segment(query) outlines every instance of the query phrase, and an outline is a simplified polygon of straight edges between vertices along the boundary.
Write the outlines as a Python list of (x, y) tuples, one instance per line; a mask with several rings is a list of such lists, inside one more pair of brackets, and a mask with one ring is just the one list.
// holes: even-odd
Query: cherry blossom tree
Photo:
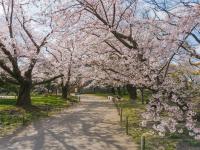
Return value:
[[(78, 84), (81, 71), (80, 73), (80, 71), (82, 66), (81, 57), (82, 52), (80, 50), (78, 38), (77, 37), (75, 42), (75, 38), (70, 38), (70, 36), (67, 37), (69, 38), (64, 38), (62, 35), (61, 39), (59, 38), (54, 46), (57, 46), (54, 49), (57, 54), (54, 54), (56, 57), (57, 62), (55, 63), (59, 64), (57, 70), (63, 74), (63, 77), (59, 80), (62, 90), (62, 97), (63, 99), (67, 99), (69, 94), (70, 94), (70, 89), (76, 85)], [(58, 49), (60, 50), (57, 50)]]
[[(83, 10), (89, 11), (89, 21), (85, 23), (86, 27), (84, 28), (84, 32), (88, 33), (94, 36), (93, 39), (96, 37), (99, 43), (104, 44), (103, 48), (107, 47), (107, 55), (102, 63), (97, 66), (102, 66), (103, 70), (108, 74), (112, 74), (118, 77), (118, 80), (127, 85), (130, 96), (132, 100), (136, 99), (136, 88), (146, 88), (154, 90), (154, 86), (159, 84), (163, 82), (166, 70), (169, 63), (168, 58), (174, 57), (174, 53), (171, 50), (172, 48), (176, 50), (175, 45), (169, 45), (165, 47), (162, 45), (167, 45), (171, 40), (159, 39), (159, 35), (166, 27), (165, 25), (154, 17), (148, 19), (144, 19), (138, 16), (136, 12), (137, 8), (137, 1), (113, 1), (99, 0), (93, 1), (81, 0), (77, 2), (82, 6)], [(160, 54), (160, 48), (164, 49), (163, 51), (164, 55)], [(163, 26), (159, 28), (159, 26)]]
[[(146, 119), (143, 123), (143, 125), (146, 125), (146, 121), (151, 122), (154, 129), (160, 133), (160, 135), (164, 135), (166, 133), (180, 133), (187, 132), (196, 139), (200, 139), (200, 129), (198, 125), (197, 108), (194, 100), (199, 96), (199, 81), (194, 78), (194, 71), (199, 70), (198, 66), (199, 56), (199, 22), (200, 18), (199, 11), (199, 4), (191, 1), (186, 3), (181, 1), (177, 3), (178, 7), (174, 7), (174, 9), (170, 9), (166, 8), (166, 5), (162, 6), (156, 1), (152, 1), (156, 8), (166, 14), (166, 17), (161, 19), (165, 23), (168, 28), (168, 34), (166, 35), (167, 39), (171, 40), (171, 44), (176, 44), (177, 50), (174, 55), (175, 59), (170, 59), (166, 72), (167, 76), (163, 83), (159, 86), (157, 94), (154, 94), (147, 108), (147, 112), (142, 116)], [(176, 62), (176, 73), (170, 73), (170, 65), (173, 60)], [(164, 31), (167, 32), (166, 28)]]
[[(161, 133), (169, 131), (172, 132), (179, 132), (183, 131), (183, 126), (189, 130), (191, 135), (194, 135), (197, 139), (199, 136), (199, 130), (196, 126), (194, 118), (195, 114), (193, 106), (192, 97), (195, 97), (194, 91), (197, 91), (194, 84), (191, 83), (189, 78), (184, 74), (179, 74), (176, 78), (171, 75), (170, 71), (172, 62), (174, 62), (176, 58), (182, 58), (185, 62), (185, 56), (189, 54), (191, 56), (190, 63), (194, 64), (194, 58), (198, 60), (199, 58), (199, 38), (198, 34), (199, 26), (199, 4), (193, 3), (184, 3), (176, 9), (169, 11), (159, 6), (159, 9), (167, 13), (167, 15), (163, 14), (148, 14), (149, 16), (145, 18), (141, 18), (135, 14), (137, 9), (136, 5), (138, 1), (117, 1), (95, 0), (97, 1), (78, 0), (79, 4), (88, 12), (93, 17), (91, 21), (87, 22), (88, 25), (84, 31), (94, 36), (93, 41), (96, 35), (99, 46), (101, 43), (101, 48), (98, 47), (97, 53), (103, 53), (99, 59), (91, 60), (91, 64), (95, 66), (96, 72), (102, 72), (101, 76), (99, 76), (99, 80), (106, 82), (111, 81), (117, 78), (119, 82), (133, 85), (130, 87), (139, 87), (151, 89), (155, 93), (148, 107), (144, 117), (149, 118), (157, 123), (153, 127)], [(168, 116), (162, 116), (163, 112), (168, 113)], [(197, 44), (194, 47), (194, 40)], [(190, 38), (193, 38), (192, 42)], [(178, 114), (175, 116), (171, 115)]]
[(31, 88), (36, 85), (42, 84), (46, 82), (54, 80), (62, 76), (60, 74), (44, 80), (42, 80), (35, 75), (35, 69), (37, 65), (46, 63), (45, 59), (49, 59), (44, 54), (46, 48), (45, 47), (51, 35), (54, 31), (53, 28), (52, 17), (45, 15), (50, 9), (49, 4), (47, 7), (47, 1), (27, 1), (23, 0), (19, 1), (9, 0), (3, 0), (0, 2), (1, 8), (1, 25), (2, 27), (0, 31), (1, 40), (0, 43), (0, 56), (1, 80), (4, 82), (8, 82), (14, 84), (19, 85), (19, 93), (17, 101), (17, 105), (22, 106), (31, 105), (31, 97), (30, 99)]
[(80, 83), (80, 71), (83, 65), (81, 59), (83, 53), (82, 46), (82, 39), (84, 39), (85, 34), (82, 34), (82, 32), (80, 32), (81, 20), (80, 21), (81, 13), (71, 7), (74, 5), (73, 1), (62, 1), (58, 2), (54, 10), (53, 15), (57, 17), (56, 21), (57, 31), (53, 36), (53, 40), (51, 44), (50, 45), (51, 50), (49, 53), (55, 58), (54, 65), (56, 69), (55, 70), (63, 74), (63, 78), (62, 76), (58, 81), (58, 84), (61, 85), (62, 93), (62, 97), (63, 99), (67, 99), (69, 94), (70, 94), (71, 89), (72, 89)]
[[(151, 0), (146, 1), (130, 0), (87, 0), (65, 1), (27, 1), (23, 0), (15, 2), (3, 0), (1, 3), (2, 10), (1, 19), (2, 30), (0, 30), (1, 41), (0, 42), (0, 61), (1, 75), (0, 82), (8, 82), (14, 84), (19, 85), (19, 94), (17, 104), (22, 106), (31, 104), (30, 93), (33, 86), (42, 84), (57, 79), (62, 88), (62, 97), (66, 99), (71, 88), (75, 85), (83, 86), (89, 83), (92, 85), (108, 85), (114, 87), (126, 86), (133, 104), (137, 96), (137, 89), (147, 89), (152, 90), (153, 94), (147, 107), (147, 111), (143, 114), (144, 120), (143, 125), (151, 124), (153, 128), (162, 135), (167, 132), (176, 133), (183, 133), (186, 128), (188, 133), (198, 139), (200, 136), (200, 130), (195, 119), (197, 117), (193, 100), (199, 93), (199, 82), (195, 79), (194, 74), (199, 68), (198, 64), (200, 57), (199, 55), (200, 41), (199, 31), (200, 27), (200, 6), (196, 1), (186, 2), (176, 0), (174, 3), (161, 3), (161, 1)], [(148, 9), (142, 10), (139, 5), (142, 1)]]

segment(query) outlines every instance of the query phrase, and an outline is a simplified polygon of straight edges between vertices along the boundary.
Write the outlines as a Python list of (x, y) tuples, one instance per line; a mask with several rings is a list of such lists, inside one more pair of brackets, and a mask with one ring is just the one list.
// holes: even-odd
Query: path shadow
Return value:
[(109, 112), (113, 111), (113, 107), (112, 103), (108, 102), (100, 101), (85, 101), (80, 103), (82, 105), (73, 110), (68, 112), (64, 112), (57, 116), (45, 121), (41, 121), (33, 123), (29, 129), (18, 135), (9, 139), (4, 139), (4, 143), (0, 141), (0, 144), (4, 146), (3, 150), (21, 150), (22, 146), (26, 150), (30, 149), (33, 150), (95, 150), (126, 150), (127, 143), (122, 144), (115, 136), (115, 133), (122, 133), (122, 129), (119, 127), (118, 122), (113, 122), (111, 118), (109, 118)]

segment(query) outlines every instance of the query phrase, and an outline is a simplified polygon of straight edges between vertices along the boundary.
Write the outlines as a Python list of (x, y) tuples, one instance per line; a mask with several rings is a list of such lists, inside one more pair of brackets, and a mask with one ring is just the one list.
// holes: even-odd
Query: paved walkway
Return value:
[(103, 98), (89, 95), (83, 95), (81, 98), (81, 104), (79, 105), (64, 111), (60, 114), (37, 122), (27, 127), (15, 135), (8, 138), (2, 139), (0, 141), (0, 150), (137, 150), (136, 145), (132, 141), (130, 137), (126, 136), (124, 132), (121, 128), (119, 124), (119, 117), (116, 110), (111, 102)]

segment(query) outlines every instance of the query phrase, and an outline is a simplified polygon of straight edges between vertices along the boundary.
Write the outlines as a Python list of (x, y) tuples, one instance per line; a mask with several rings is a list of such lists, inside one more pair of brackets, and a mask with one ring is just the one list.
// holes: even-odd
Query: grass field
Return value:
[(0, 136), (4, 136), (13, 132), (18, 128), (31, 122), (35, 120), (43, 117), (47, 117), (52, 114), (62, 110), (63, 109), (69, 106), (70, 106), (71, 102), (76, 102), (76, 97), (73, 96), (69, 97), (69, 101), (64, 100), (59, 97), (53, 96), (33, 96), (32, 98), (32, 102), (33, 106), (25, 109), (23, 108), (17, 107), (15, 106), (16, 102), (17, 101), (13, 98), (5, 99), (0, 99)]

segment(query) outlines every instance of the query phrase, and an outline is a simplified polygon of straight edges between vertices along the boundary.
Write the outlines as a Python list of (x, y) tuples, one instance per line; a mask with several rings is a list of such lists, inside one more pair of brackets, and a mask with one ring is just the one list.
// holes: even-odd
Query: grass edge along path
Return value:
[(13, 98), (6, 98), (0, 99), (0, 138), (10, 135), (17, 131), (17, 129), (18, 129), (31, 123), (32, 122), (42, 118), (48, 117), (52, 115), (60, 112), (64, 109), (67, 108), (77, 102), (78, 102), (76, 97), (74, 96), (70, 96), (68, 100), (64, 100), (60, 97), (56, 96), (32, 96), (32, 100), (33, 106), (28, 108), (23, 108), (15, 106), (16, 100)]
[[(153, 133), (155, 132), (150, 128), (145, 128), (140, 126), (142, 119), (141, 115), (145, 110), (146, 105), (142, 104), (140, 95), (138, 93), (138, 97), (137, 100), (135, 104), (130, 103), (128, 95), (126, 95), (122, 96), (123, 100), (119, 102), (116, 106), (122, 108), (122, 127), (125, 133), (126, 131), (126, 116), (128, 116), (129, 131), (129, 136), (131, 136), (133, 140), (136, 144), (141, 145), (141, 136), (144, 135), (145, 137), (145, 150), (174, 150), (178, 149), (183, 150), (188, 150), (192, 147), (195, 150), (200, 149), (200, 142), (193, 139), (192, 139), (186, 135), (179, 135), (175, 134), (167, 135), (164, 137), (159, 136)], [(109, 94), (103, 93), (97, 93), (96, 96), (100, 96), (106, 98), (108, 97), (106, 96), (112, 96), (116, 97), (116, 95)], [(148, 95), (150, 94), (146, 94), (144, 99), (148, 99)]]

